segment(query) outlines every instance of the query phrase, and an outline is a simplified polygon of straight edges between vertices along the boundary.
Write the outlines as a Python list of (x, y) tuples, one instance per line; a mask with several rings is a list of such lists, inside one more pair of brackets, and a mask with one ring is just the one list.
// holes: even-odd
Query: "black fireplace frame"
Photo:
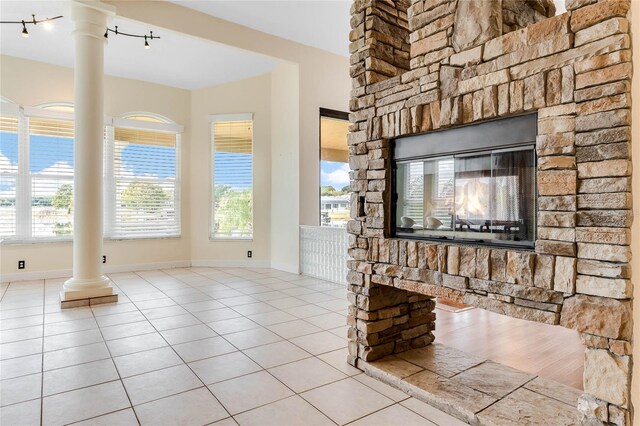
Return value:
[[(450, 155), (480, 153), (494, 150), (532, 148), (534, 153), (534, 169), (537, 170), (536, 140), (538, 129), (538, 113), (530, 113), (471, 124), (401, 137), (390, 140), (391, 203), (389, 233), (392, 238), (438, 242), (450, 244), (472, 245), (533, 250), (537, 236), (537, 218), (538, 210), (536, 172), (533, 177), (536, 190), (534, 196), (534, 239), (521, 242), (505, 240), (479, 240), (442, 236), (438, 237), (421, 235), (412, 236), (406, 233), (397, 234), (397, 206), (398, 196), (397, 187), (398, 163)], [(451, 149), (451, 140), (456, 140), (455, 149)]]

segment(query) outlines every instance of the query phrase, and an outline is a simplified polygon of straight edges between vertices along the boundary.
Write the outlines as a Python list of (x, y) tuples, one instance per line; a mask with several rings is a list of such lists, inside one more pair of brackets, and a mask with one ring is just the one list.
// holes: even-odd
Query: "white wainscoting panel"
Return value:
[(342, 284), (346, 284), (347, 267), (346, 263), (348, 258), (347, 252), (348, 244), (348, 235), (345, 228), (338, 228), (311, 226), (300, 226), (300, 265), (302, 274), (307, 275)]

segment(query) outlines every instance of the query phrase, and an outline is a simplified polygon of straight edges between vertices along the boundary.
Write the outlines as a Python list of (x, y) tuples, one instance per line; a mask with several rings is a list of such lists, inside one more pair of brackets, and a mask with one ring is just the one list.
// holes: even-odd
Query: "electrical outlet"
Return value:
[(107, 260), (107, 259), (106, 255), (103, 255), (102, 258), (102, 263), (105, 264), (106, 264)]
[(247, 256), (248, 258), (252, 258), (252, 251), (250, 250), (248, 251), (247, 252)]
[(18, 269), (25, 269), (25, 260), (19, 260), (18, 263)]

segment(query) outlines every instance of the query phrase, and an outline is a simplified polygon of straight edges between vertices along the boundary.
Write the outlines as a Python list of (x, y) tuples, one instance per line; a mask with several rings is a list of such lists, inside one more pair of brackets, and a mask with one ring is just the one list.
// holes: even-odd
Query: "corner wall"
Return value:
[(272, 95), (271, 101), (272, 117), (272, 148), (271, 155), (272, 165), (271, 180), (273, 189), (271, 195), (271, 267), (293, 273), (299, 273), (299, 248), (298, 229), (300, 182), (301, 177), (310, 171), (300, 157), (300, 90), (299, 69), (298, 65), (282, 62), (272, 73), (271, 89)]
[[(184, 169), (183, 174), (190, 175), (191, 185), (189, 189), (192, 202), (185, 214), (190, 216), (191, 225), (191, 258), (195, 266), (247, 266), (268, 267), (271, 259), (270, 241), (271, 237), (271, 128), (271, 78), (269, 74), (191, 92), (191, 117), (190, 121), (191, 147), (190, 167)], [(212, 165), (210, 124), (208, 119), (211, 114), (254, 113), (254, 152), (254, 177), (254, 235), (252, 240), (227, 241), (210, 239), (211, 169)], [(249, 260), (246, 254), (248, 250), (253, 251), (253, 257)]]

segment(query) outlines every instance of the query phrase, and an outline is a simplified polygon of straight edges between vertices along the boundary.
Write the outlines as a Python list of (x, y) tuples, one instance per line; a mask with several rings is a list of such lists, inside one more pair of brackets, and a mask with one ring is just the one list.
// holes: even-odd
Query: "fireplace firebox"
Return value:
[(535, 143), (537, 131), (537, 114), (532, 114), (396, 139), (393, 144), (393, 204), (392, 231), (397, 237), (433, 240), (451, 240), (493, 245), (533, 247), (535, 243), (536, 219), (536, 164)]

